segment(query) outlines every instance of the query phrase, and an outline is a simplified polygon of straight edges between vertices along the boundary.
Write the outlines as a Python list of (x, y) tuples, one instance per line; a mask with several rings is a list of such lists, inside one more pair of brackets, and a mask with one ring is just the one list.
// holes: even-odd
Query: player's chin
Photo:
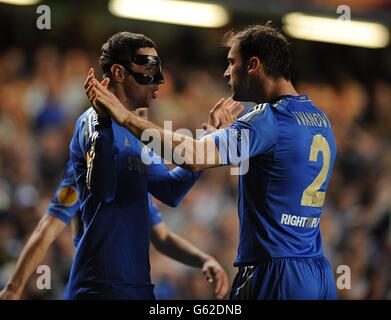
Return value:
[(144, 101), (144, 106), (145, 108), (149, 108), (153, 102), (154, 98), (153, 100), (152, 96), (148, 96)]
[(240, 99), (242, 96), (240, 88), (237, 86), (233, 85), (231, 88), (232, 94), (232, 99), (236, 101), (240, 101)]

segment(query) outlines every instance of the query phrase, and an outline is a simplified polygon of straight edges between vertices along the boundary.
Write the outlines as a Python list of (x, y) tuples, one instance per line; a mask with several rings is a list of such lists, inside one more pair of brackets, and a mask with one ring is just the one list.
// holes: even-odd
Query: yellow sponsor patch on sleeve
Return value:
[(59, 192), (57, 196), (59, 202), (63, 205), (69, 207), (75, 205), (78, 199), (78, 194), (77, 190), (73, 187), (71, 186), (67, 186), (69, 187), (63, 187)]

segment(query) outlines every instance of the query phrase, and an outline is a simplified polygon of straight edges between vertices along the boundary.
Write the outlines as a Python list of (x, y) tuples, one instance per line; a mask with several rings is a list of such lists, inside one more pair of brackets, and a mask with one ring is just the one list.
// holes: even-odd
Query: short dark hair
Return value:
[(276, 78), (282, 77), (290, 81), (290, 72), (291, 56), (288, 42), (284, 35), (275, 28), (271, 26), (271, 21), (270, 21), (263, 25), (252, 25), (240, 31), (230, 31), (226, 33), (223, 39), (223, 45), (229, 48), (236, 44), (239, 44), (239, 51), (243, 60), (246, 61), (254, 56), (258, 57), (262, 62), (267, 75)]
[(110, 74), (112, 65), (121, 61), (125, 61), (130, 59), (136, 52), (140, 48), (148, 47), (149, 48), (156, 48), (156, 44), (152, 40), (146, 36), (142, 34), (137, 34), (129, 32), (119, 32), (110, 37), (107, 42), (102, 45), (101, 50), (101, 55), (99, 59), (99, 64), (101, 68), (105, 75)]

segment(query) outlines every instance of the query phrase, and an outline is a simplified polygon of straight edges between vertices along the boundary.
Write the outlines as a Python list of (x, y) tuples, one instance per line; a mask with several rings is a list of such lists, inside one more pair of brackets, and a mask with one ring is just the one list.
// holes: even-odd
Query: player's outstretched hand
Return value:
[(244, 106), (240, 102), (234, 101), (231, 97), (227, 99), (221, 98), (210, 111), (208, 122), (203, 124), (203, 127), (206, 131), (211, 132), (218, 130), (216, 129), (226, 128), (230, 126), (237, 118), (240, 113), (244, 110)]
[(107, 89), (109, 78), (105, 78), (101, 83), (95, 77), (93, 68), (91, 68), (88, 74), (84, 85), (86, 94), (89, 99), (91, 104), (98, 114), (100, 116), (105, 116), (110, 115), (118, 124), (123, 125), (129, 113), (126, 109), (114, 94)]
[(202, 272), (205, 276), (208, 282), (214, 284), (214, 289), (215, 294), (218, 299), (223, 299), (226, 295), (229, 289), (228, 276), (223, 268), (215, 259), (211, 257), (210, 259), (206, 260), (202, 268)]
[[(105, 110), (105, 109), (97, 105), (96, 102), (93, 87), (94, 89), (94, 80), (95, 78), (94, 73), (94, 69), (90, 67), (86, 80), (84, 84), (85, 91), (88, 98), (91, 104), (94, 108), (100, 117), (106, 117), (110, 115)], [(109, 83), (109, 79), (107, 77), (107, 81), (105, 78), (101, 83), (104, 87), (107, 87)]]

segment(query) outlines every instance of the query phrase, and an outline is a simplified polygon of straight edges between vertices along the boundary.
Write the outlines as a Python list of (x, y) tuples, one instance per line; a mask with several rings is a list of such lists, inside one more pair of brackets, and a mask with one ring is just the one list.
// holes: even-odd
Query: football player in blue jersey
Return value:
[[(27, 242), (18, 260), (14, 271), (5, 287), (0, 293), (0, 300), (15, 300), (21, 298), (26, 284), (31, 275), (41, 262), (46, 254), (50, 246), (65, 228), (72, 223), (72, 232), (74, 245), (76, 249), (83, 232), (80, 214), (80, 206), (72, 167), (70, 161), (67, 164), (63, 178), (51, 202), (47, 213), (42, 218)], [(149, 201), (151, 221), (151, 242), (158, 251), (178, 261), (190, 266), (200, 268), (205, 276), (208, 282), (213, 283), (215, 294), (218, 299), (222, 299), (227, 293), (229, 288), (227, 275), (225, 271), (215, 258), (205, 253), (187, 240), (170, 230), (163, 220), (157, 207), (152, 201), (150, 196)]]
[[(80, 239), (72, 266), (66, 293), (66, 299), (154, 299), (153, 288), (150, 277), (149, 251), (150, 233), (150, 219), (148, 201), (149, 193), (167, 205), (177, 206), (182, 199), (200, 176), (199, 172), (195, 173), (178, 167), (170, 171), (160, 158), (144, 147), (140, 141), (126, 129), (113, 121), (106, 111), (90, 107), (77, 121), (70, 145), (70, 156), (75, 174), (77, 189), (80, 195), (81, 217), (84, 226), (83, 235)], [(148, 107), (157, 96), (158, 87), (164, 82), (160, 59), (154, 42), (144, 35), (127, 32), (121, 32), (112, 36), (102, 47), (99, 62), (105, 77), (103, 84), (130, 112), (140, 107)], [(153, 161), (147, 164), (143, 160), (145, 155)]]
[[(144, 130), (153, 130), (158, 135), (163, 157), (170, 159), (181, 159), (177, 164), (194, 172), (222, 165), (239, 164), (239, 200), (238, 209), (240, 224), (240, 239), (237, 258), (234, 265), (239, 268), (231, 293), (231, 299), (336, 299), (336, 291), (333, 269), (323, 254), (319, 222), (336, 154), (336, 145), (330, 122), (326, 116), (307, 96), (298, 94), (290, 81), (290, 50), (286, 38), (269, 24), (251, 26), (241, 31), (233, 32), (226, 36), (225, 43), (228, 48), (228, 66), (224, 74), (233, 93), (233, 100), (256, 102), (256, 106), (232, 124), (231, 128), (218, 130), (212, 134), (197, 140), (164, 130), (150, 122), (142, 119), (127, 111), (118, 99), (95, 79), (92, 71), (88, 74), (85, 87), (87, 95), (95, 108), (109, 113), (119, 125), (127, 128), (132, 134), (140, 139)], [(191, 151), (184, 154), (177, 154), (186, 147)]]
[[(90, 108), (77, 120), (70, 146), (70, 156), (75, 173), (77, 187), (80, 197), (82, 221), (85, 227), (73, 261), (65, 297), (69, 299), (154, 299), (153, 287), (150, 277), (149, 250), (150, 234), (150, 220), (148, 200), (149, 192), (167, 205), (176, 206), (200, 176), (178, 167), (171, 172), (162, 162), (145, 165), (141, 160), (143, 148), (140, 142), (125, 129), (119, 126), (103, 113)], [(152, 40), (142, 35), (124, 32), (113, 35), (102, 47), (100, 62), (103, 73), (111, 79), (109, 89), (132, 111), (139, 107), (148, 107), (153, 99), (157, 97), (156, 92), (163, 81), (160, 62), (155, 45)]]
[[(73, 169), (69, 160), (62, 179), (49, 206), (47, 214), (43, 216), (24, 247), (18, 260), (14, 271), (6, 285), (0, 293), (0, 299), (13, 300), (21, 298), (26, 284), (29, 278), (46, 254), (50, 246), (65, 228), (68, 224), (72, 226), (72, 232), (75, 249), (83, 233), (81, 221), (79, 198), (76, 187)], [(210, 256), (182, 237), (170, 230), (163, 220), (157, 207), (149, 196), (149, 203), (151, 219), (151, 242), (159, 252), (187, 265), (200, 268), (208, 281), (214, 284), (216, 298), (221, 299), (228, 293), (228, 279), (225, 271), (214, 257)], [(216, 126), (227, 126), (242, 110), (237, 104), (229, 103), (225, 105), (218, 103), (211, 111), (208, 124)], [(143, 118), (147, 118), (148, 109), (140, 108), (135, 111)]]

